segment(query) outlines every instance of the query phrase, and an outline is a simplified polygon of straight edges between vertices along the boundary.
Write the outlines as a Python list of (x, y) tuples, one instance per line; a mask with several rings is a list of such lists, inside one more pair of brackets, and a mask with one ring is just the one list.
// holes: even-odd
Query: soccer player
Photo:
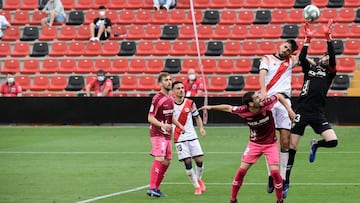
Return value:
[[(185, 171), (191, 182), (195, 188), (195, 195), (200, 195), (206, 191), (206, 187), (204, 183), (201, 178), (203, 174), (204, 169), (203, 160), (203, 152), (196, 132), (193, 123), (193, 118), (194, 116), (197, 125), (202, 136), (206, 136), (206, 132), (204, 129), (201, 117), (193, 100), (185, 97), (185, 93), (184, 84), (180, 81), (175, 81), (172, 85), (172, 91), (175, 99), (174, 112), (174, 116), (185, 129), (185, 133), (182, 133), (180, 128), (175, 126), (173, 131), (174, 135), (174, 140), (178, 156), (178, 160), (184, 162), (185, 166)], [(192, 166), (192, 157), (195, 161), (196, 165), (196, 173)]]
[(184, 132), (184, 127), (173, 117), (174, 103), (174, 99), (168, 94), (171, 90), (172, 86), (172, 82), (171, 77), (168, 73), (162, 72), (158, 77), (158, 81), (161, 89), (152, 99), (151, 106), (148, 115), (148, 121), (150, 124), (150, 135), (152, 146), (151, 154), (154, 158), (152, 166), (150, 170), (150, 186), (147, 192), (147, 196), (162, 197), (167, 196), (160, 191), (160, 185), (169, 166), (172, 155), (172, 142), (171, 144), (172, 125), (173, 123), (177, 126)]
[[(309, 124), (317, 134), (321, 135), (323, 139), (319, 141), (315, 139), (311, 140), (310, 145), (310, 152), (309, 159), (310, 163), (314, 162), (317, 149), (320, 147), (332, 148), (337, 146), (338, 140), (334, 130), (330, 126), (325, 116), (324, 111), (326, 100), (326, 96), (332, 82), (336, 74), (336, 62), (334, 50), (331, 39), (332, 23), (330, 19), (324, 33), (327, 40), (327, 52), (321, 57), (316, 65), (311, 65), (307, 57), (307, 52), (313, 32), (309, 28), (308, 22), (305, 26), (305, 43), (300, 53), (299, 58), (302, 67), (302, 71), (304, 74), (304, 81), (301, 93), (297, 101), (296, 114), (294, 125), (291, 130), (291, 134), (289, 150), (289, 157), (286, 176), (286, 184), (289, 184), (290, 180), (290, 174), (294, 163), (296, 151), (301, 137), (304, 133), (305, 127)], [(284, 191), (284, 196), (286, 197), (288, 191)]]
[[(259, 80), (261, 91), (260, 99), (263, 99), (270, 95), (282, 93), (289, 105), (291, 105), (290, 96), (291, 98), (291, 87), (292, 69), (297, 65), (297, 57), (292, 55), (293, 52), (299, 48), (294, 40), (286, 40), (280, 47), (277, 53), (272, 55), (266, 55), (262, 57), (260, 65)], [(288, 151), (290, 135), (291, 123), (286, 110), (279, 102), (272, 109), (275, 121), (275, 125), (280, 134), (280, 173), (284, 181), (285, 179), (286, 169), (288, 158)], [(268, 167), (268, 173), (269, 177), (267, 191), (268, 193), (272, 193), (274, 189), (272, 177)]]
[(243, 154), (240, 166), (233, 179), (230, 203), (237, 203), (237, 195), (243, 182), (244, 177), (249, 169), (259, 158), (263, 154), (265, 155), (274, 183), (276, 194), (277, 203), (283, 203), (282, 188), (283, 183), (282, 178), (279, 172), (279, 153), (274, 120), (273, 114), (271, 110), (278, 101), (285, 107), (291, 119), (293, 119), (295, 115), (290, 106), (282, 94), (277, 94), (266, 98), (262, 100), (260, 99), (259, 95), (254, 92), (246, 92), (243, 97), (243, 101), (244, 105), (240, 106), (233, 106), (225, 104), (210, 106), (210, 105), (201, 107), (200, 110), (206, 109), (209, 110), (218, 110), (239, 115), (245, 119), (250, 129), (250, 141), (249, 141), (246, 149)]

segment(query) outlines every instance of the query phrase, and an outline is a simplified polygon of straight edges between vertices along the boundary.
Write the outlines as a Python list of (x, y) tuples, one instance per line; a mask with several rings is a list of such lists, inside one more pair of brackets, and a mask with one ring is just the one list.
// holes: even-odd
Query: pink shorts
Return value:
[(156, 137), (151, 137), (152, 148), (151, 153), (152, 156), (161, 157), (165, 157), (165, 159), (171, 160), (172, 158), (172, 141), (170, 140), (166, 140), (165, 137), (159, 136), (154, 136)]
[(271, 165), (279, 165), (279, 157), (278, 142), (276, 141), (275, 143), (271, 144), (258, 144), (253, 142), (249, 142), (246, 149), (243, 154), (242, 158), (242, 162), (248, 163), (251, 164), (255, 163), (260, 157), (263, 153), (264, 154), (268, 164)]

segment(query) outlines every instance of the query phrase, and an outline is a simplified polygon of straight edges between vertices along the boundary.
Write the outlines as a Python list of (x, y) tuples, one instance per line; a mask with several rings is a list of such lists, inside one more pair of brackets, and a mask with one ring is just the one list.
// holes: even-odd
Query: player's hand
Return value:
[(199, 129), (200, 133), (203, 137), (206, 136), (206, 132), (204, 128), (201, 128)]
[(172, 129), (172, 125), (171, 124), (163, 123), (162, 122), (161, 128), (167, 131), (171, 131)]
[(260, 100), (262, 100), (266, 98), (267, 97), (267, 93), (265, 89), (264, 91), (260, 91), (259, 98), (260, 96)]
[(288, 114), (291, 121), (294, 121), (295, 117), (296, 116), (294, 111), (291, 109), (290, 109)]
[(306, 44), (310, 43), (310, 42), (314, 35), (314, 33), (311, 29), (310, 27), (310, 23), (309, 22), (305, 22), (305, 27), (304, 25), (305, 33), (305, 43), (308, 43)]
[(331, 34), (332, 32), (333, 19), (330, 19), (328, 22), (328, 23), (326, 27), (324, 27), (324, 31), (325, 37), (329, 42), (332, 38)]

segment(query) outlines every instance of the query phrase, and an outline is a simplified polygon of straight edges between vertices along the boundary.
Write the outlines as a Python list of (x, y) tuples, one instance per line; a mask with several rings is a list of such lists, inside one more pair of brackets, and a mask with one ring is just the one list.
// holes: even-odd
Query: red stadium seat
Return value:
[(31, 87), (30, 86), (30, 90), (35, 91), (43, 91), (49, 89), (49, 85), (50, 85), (49, 81), (49, 77), (47, 76), (40, 76), (36, 75), (38, 76), (34, 76), (33, 83)]
[(85, 19), (83, 23), (85, 25), (87, 25), (93, 22), (95, 18), (97, 18), (99, 16), (98, 11), (92, 10), (88, 10), (90, 11), (87, 11), (85, 15)]
[(276, 9), (278, 10), (273, 10), (272, 13), (272, 17), (271, 21), (272, 25), (274, 23), (287, 23), (288, 17), (289, 14), (288, 14), (287, 10), (281, 9)]
[[(350, 23), (354, 21), (355, 19), (355, 13), (356, 13), (353, 8), (341, 8), (339, 12), (339, 15), (337, 19), (333, 19), (337, 22), (341, 22)], [(360, 7), (360, 4), (359, 5)]]
[(149, 23), (152, 18), (152, 14), (150, 10), (139, 10), (136, 15), (135, 20), (135, 22), (133, 23), (140, 24), (149, 24)]
[(211, 39), (213, 35), (213, 29), (211, 25), (199, 25), (197, 29), (198, 37), (200, 39)]
[[(203, 18), (203, 14), (202, 10), (198, 9), (195, 9), (195, 20), (196, 24), (198, 24), (202, 22)], [(185, 22), (185, 23), (190, 24), (194, 23), (193, 22), (192, 17), (192, 12), (190, 11), (188, 11), (187, 16)]]
[(288, 23), (303, 23), (304, 21), (304, 19), (302, 15), (303, 11), (302, 9), (290, 9), (289, 14), (289, 16), (287, 20)]
[(252, 60), (249, 58), (237, 58), (235, 63), (234, 72), (235, 73), (249, 73), (252, 67)]
[(342, 58), (338, 58), (337, 62), (337, 66), (336, 67), (338, 72), (342, 72), (353, 73), (356, 69), (356, 61), (354, 57), (340, 57)]
[(259, 52), (259, 46), (257, 42), (255, 41), (244, 41), (241, 47), (240, 51), (240, 55), (260, 55), (258, 54)]
[(157, 73), (161, 72), (164, 68), (164, 66), (163, 59), (159, 58), (152, 58), (147, 61), (147, 65), (146, 72), (149, 73)]
[(345, 0), (344, 3), (343, 7), (353, 7), (358, 8), (359, 6), (359, 1), (357, 0)]
[(61, 60), (60, 65), (58, 71), (60, 73), (72, 73), (76, 72), (76, 67), (77, 67), (76, 63), (76, 59), (72, 58), (65, 58)]
[(149, 91), (157, 89), (156, 88), (156, 77), (152, 75), (142, 75), (139, 77), (139, 81), (138, 85), (137, 90), (145, 91)]
[(0, 15), (6, 16), (4, 17), (11, 23), (12, 16), (11, 15), (9, 10), (0, 10)]
[(292, 0), (279, 0), (279, 2), (277, 6), (277, 8), (293, 8), (294, 6), (294, 1)]
[(184, 56), (188, 54), (189, 50), (189, 46), (187, 42), (188, 41), (175, 41), (173, 44), (173, 49), (172, 47), (171, 55), (178, 56)]
[(254, 11), (252, 10), (248, 10), (248, 9), (246, 10), (240, 10), (238, 14), (238, 17), (236, 21), (237, 24), (245, 24), (249, 25), (253, 23), (254, 19)]
[(247, 0), (245, 1), (246, 3), (242, 6), (245, 8), (258, 8), (262, 6), (261, 2), (262, 4), (261, 0)]
[(225, 56), (236, 56), (240, 54), (240, 52), (241, 46), (239, 41), (226, 41), (224, 47), (224, 51), (222, 55)]
[(83, 26), (79, 26), (77, 31), (77, 35), (75, 39), (78, 40), (89, 40), (90, 38), (90, 31), (89, 26), (85, 25), (81, 25)]
[(111, 69), (110, 73), (115, 74), (128, 72), (129, 66), (129, 64), (128, 59), (124, 58), (126, 59), (120, 58), (115, 58), (112, 63)]
[[(193, 39), (190, 43), (189, 47), (189, 51), (188, 55), (191, 55), (195, 56), (196, 55), (197, 57), (197, 47), (195, 39), (194, 41)], [(199, 43), (200, 55), (204, 55), (205, 51), (206, 51), (206, 45), (205, 41), (199, 41)]]
[(217, 66), (216, 61), (214, 58), (203, 58), (201, 59), (203, 70), (203, 72), (206, 74), (215, 73), (216, 71)]
[(10, 43), (6, 42), (0, 42), (0, 57), (4, 57), (9, 56), (11, 52)]
[(5, 2), (4, 0), (4, 4), (2, 9), (7, 10), (15, 10), (20, 8), (20, 5), (21, 1), (6, 0)]
[(215, 8), (220, 9), (218, 8), (223, 8), (227, 7), (227, 2), (223, 0), (211, 0), (210, 6), (208, 7), (213, 8)]
[(194, 1), (194, 8), (199, 9), (203, 9), (210, 8), (210, 0), (196, 0), (198, 1)]
[(178, 1), (177, 4), (176, 8), (177, 7), (179, 9), (189, 9), (190, 7), (190, 1)]
[(195, 37), (194, 30), (193, 26), (189, 25), (183, 25), (180, 27), (178, 39), (194, 39)]
[(22, 0), (22, 5), (21, 3), (20, 9), (25, 10), (33, 10), (37, 9), (39, 5), (38, 4), (39, 1), (37, 0)]
[(183, 60), (182, 69), (179, 71), (182, 73), (187, 73), (189, 69), (193, 69), (197, 72), (200, 72), (199, 63), (197, 59), (198, 58), (186, 58)]
[(29, 43), (25, 42), (16, 42), (13, 48), (13, 52), (11, 54), (12, 57), (24, 57), (29, 55), (30, 51), (30, 47)]
[(329, 1), (317, 0), (311, 0), (311, 4), (317, 6), (319, 8), (325, 8), (327, 6), (328, 2)]
[(143, 0), (133, 0), (131, 1), (127, 1), (127, 8), (134, 9), (144, 8), (143, 7)]
[(237, 8), (235, 9), (241, 8), (243, 7), (245, 3), (244, 0), (228, 0), (227, 7), (230, 8)]
[(313, 39), (310, 43), (310, 45), (308, 49), (308, 54), (311, 55), (321, 55), (326, 52), (327, 48), (326, 42), (323, 40), (319, 40)]
[(329, 22), (328, 21), (328, 20), (333, 19), (335, 20), (338, 19), (338, 13), (336, 9), (334, 8), (326, 8), (321, 11), (321, 14), (319, 18), (316, 22), (325, 23)]
[(83, 55), (86, 56), (97, 56), (101, 54), (102, 52), (102, 47), (101, 42), (97, 41), (95, 42), (89, 42), (86, 44), (85, 51)]
[(272, 25), (268, 25), (266, 28), (265, 36), (262, 37), (266, 38), (280, 38), (282, 34), (282, 29), (281, 25), (277, 24), (270, 24)]
[(153, 0), (143, 0), (143, 7), (141, 8), (148, 9), (152, 9), (153, 7)]
[(77, 95), (73, 92), (60, 92), (57, 94), (61, 97), (74, 97)]
[(0, 72), (5, 73), (11, 72), (12, 73), (16, 73), (20, 72), (20, 61), (17, 59), (5, 59), (4, 67), (2, 71)]
[(40, 65), (38, 60), (34, 59), (25, 59), (23, 65), (23, 69), (21, 71), (22, 74), (34, 74), (40, 72)]
[(152, 20), (151, 23), (158, 24), (167, 24), (169, 18), (168, 16), (168, 12), (164, 10), (156, 10), (153, 14)]
[(229, 25), (217, 25), (214, 31), (213, 35), (213, 39), (226, 39), (230, 38), (231, 30)]
[(67, 55), (70, 56), (80, 56), (84, 54), (85, 46), (83, 42), (77, 41), (74, 41), (70, 42), (70, 43)]
[(60, 30), (60, 34), (58, 38), (60, 40), (71, 40), (76, 38), (76, 31), (75, 26), (69, 26), (65, 25), (63, 26), (62, 26)]
[(137, 88), (137, 84), (138, 84), (136, 75), (130, 75), (124, 74), (126, 75), (122, 75), (121, 77), (119, 90), (133, 90)]
[(40, 73), (46, 73), (44, 74), (50, 73), (54, 73), (58, 72), (59, 67), (59, 63), (57, 58), (45, 58), (43, 61), (42, 70), (41, 68)]
[(113, 25), (112, 28), (112, 33), (113, 33), (110, 37), (111, 40), (116, 40), (125, 39), (123, 38), (127, 37), (127, 30), (125, 25)]
[(243, 90), (247, 91), (252, 90), (252, 91), (256, 91), (260, 89), (259, 79), (259, 75), (249, 75), (247, 76), (246, 77), (245, 81), (245, 85), (243, 89)]
[(160, 56), (165, 56), (170, 54), (171, 49), (171, 45), (169, 41), (164, 41), (164, 40), (162, 41), (158, 41), (156, 42), (153, 55)]
[(53, 26), (49, 27), (43, 27), (41, 33), (40, 37), (39, 38), (40, 41), (44, 41), (55, 40), (57, 39), (57, 28)]
[(47, 17), (48, 15), (43, 11), (35, 10), (32, 15), (32, 19), (30, 23), (30, 25), (40, 25), (41, 23), (41, 21), (42, 19)]
[(94, 66), (94, 62), (92, 58), (82, 58), (78, 59), (77, 67), (76, 69), (76, 73), (90, 73), (95, 72)]
[(261, 7), (264, 8), (279, 8), (280, 2), (277, 0), (262, 0), (262, 4)]
[(52, 76), (50, 81), (50, 85), (48, 89), (48, 90), (53, 91), (60, 91), (65, 89), (67, 85), (67, 80), (66, 76), (62, 76), (58, 75), (56, 76)]
[(255, 25), (250, 25), (250, 27), (247, 35), (246, 38), (251, 39), (262, 37), (266, 32), (265, 33), (265, 29), (264, 25), (254, 24)]
[(233, 26), (230, 37), (230, 39), (234, 40), (245, 39), (247, 35), (248, 31), (247, 27), (245, 26), (247, 25), (236, 25), (234, 26)]
[(75, 9), (81, 10), (85, 10), (94, 8), (93, 5), (93, 0), (77, 0), (77, 4), (75, 5)]
[(66, 42), (53, 42), (52, 44), (51, 53), (50, 51), (49, 56), (63, 56), (67, 55), (68, 50), (68, 46), (67, 46)]
[(360, 53), (360, 40), (356, 39), (348, 39), (347, 41), (346, 39), (344, 46), (344, 50), (343, 54), (350, 54), (359, 55)]
[(276, 47), (274, 41), (260, 41), (259, 44), (259, 54), (263, 55), (270, 54), (274, 54), (276, 51)]
[(217, 68), (216, 73), (221, 74), (230, 74), (234, 72), (234, 61), (231, 59), (224, 58), (220, 58), (218, 61), (218, 65)]
[(30, 23), (30, 21), (29, 12), (21, 10), (16, 10), (14, 16), (13, 15), (13, 20), (11, 22), (12, 25), (25, 25)]
[(146, 60), (143, 58), (135, 58), (130, 61), (129, 70), (128, 68), (130, 74), (131, 73), (142, 73), (146, 72)]
[(127, 4), (127, 0), (111, 0), (111, 2), (109, 6), (110, 9), (122, 9), (126, 8)]
[(234, 24), (236, 22), (237, 16), (236, 11), (234, 10), (223, 10), (220, 15), (219, 25), (220, 24)]
[(105, 41), (103, 45), (103, 49), (101, 53), (102, 56), (116, 56), (118, 52), (119, 54), (120, 47), (118, 42), (110, 41)]
[(352, 24), (352, 25), (350, 29), (350, 36), (356, 38), (360, 38), (360, 25), (359, 23), (356, 23)]
[(102, 5), (106, 7), (107, 9), (110, 5), (111, 0), (93, 0), (93, 8), (97, 8)]
[(75, 8), (75, 1), (71, 0), (63, 0), (61, 1), (65, 10), (70, 10), (74, 8)]
[(85, 81), (85, 85), (90, 83), (92, 81), (97, 79), (95, 75), (90, 75), (86, 77)]
[(6, 41), (15, 41), (19, 39), (20, 39), (20, 31), (19, 27), (15, 26), (12, 26), (8, 28), (7, 29), (4, 34), (4, 35), (1, 40)]
[(301, 90), (302, 88), (303, 83), (304, 81), (304, 77), (302, 75), (296, 76), (297, 75), (292, 75), (291, 85), (293, 90)]
[(170, 14), (169, 19), (169, 24), (183, 24), (185, 22), (186, 16), (185, 11), (182, 9), (175, 9), (177, 10), (173, 10)]
[(350, 30), (348, 25), (346, 24), (338, 24), (336, 23), (333, 28), (332, 36), (335, 38), (345, 38), (349, 36)]
[(119, 16), (119, 23), (122, 24), (132, 24), (135, 20), (135, 14), (133, 10), (121, 10)]
[(161, 35), (162, 31), (161, 27), (159, 26), (161, 25), (148, 25), (146, 28), (144, 37), (142, 38), (147, 39), (159, 39)]
[(128, 32), (127, 39), (143, 39), (145, 35), (144, 27), (141, 25), (131, 25), (129, 28)]
[(224, 91), (226, 89), (227, 85), (227, 80), (226, 76), (212, 76), (211, 78), (207, 89), (210, 91)]
[(119, 18), (116, 10), (107, 10), (106, 12), (106, 16), (110, 19), (112, 24), (118, 24), (119, 22)]
[(152, 41), (140, 41), (138, 44), (136, 53), (134, 54), (137, 55), (152, 55), (154, 52), (154, 46)]
[(15, 81), (20, 84), (20, 87), (21, 85), (23, 91), (25, 91), (29, 89), (31, 85), (31, 81), (30, 76), (25, 75), (21, 75), (19, 76), (15, 76)]
[(108, 58), (97, 58), (95, 61), (95, 71), (97, 71), (101, 69), (105, 71), (106, 72), (110, 72), (111, 70), (111, 60)]

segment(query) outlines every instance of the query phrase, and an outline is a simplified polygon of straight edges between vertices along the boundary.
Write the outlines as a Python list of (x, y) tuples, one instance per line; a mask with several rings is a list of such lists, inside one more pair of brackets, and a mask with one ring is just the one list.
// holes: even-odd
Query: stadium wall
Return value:
[[(20, 98), (16, 97), (0, 97), (0, 104), (2, 104), (2, 109), (0, 115), (0, 123), (3, 124), (118, 124), (139, 123), (137, 124), (147, 123), (147, 114), (151, 101), (151, 97), (112, 97), (108, 98), (92, 97), (24, 97)], [(329, 120), (332, 124), (347, 125), (356, 125), (360, 124), (360, 109), (358, 105), (360, 104), (360, 97), (329, 97), (326, 109), (326, 113)], [(244, 122), (240, 117), (223, 112), (211, 111), (208, 114), (208, 124), (234, 124), (239, 123), (244, 124)], [(218, 104), (225, 103), (235, 105), (241, 104), (241, 98), (235, 97), (209, 97), (209, 104)], [(203, 98), (193, 98), (200, 108), (203, 103)], [(293, 98), (293, 105), (296, 106), (296, 98)]]

